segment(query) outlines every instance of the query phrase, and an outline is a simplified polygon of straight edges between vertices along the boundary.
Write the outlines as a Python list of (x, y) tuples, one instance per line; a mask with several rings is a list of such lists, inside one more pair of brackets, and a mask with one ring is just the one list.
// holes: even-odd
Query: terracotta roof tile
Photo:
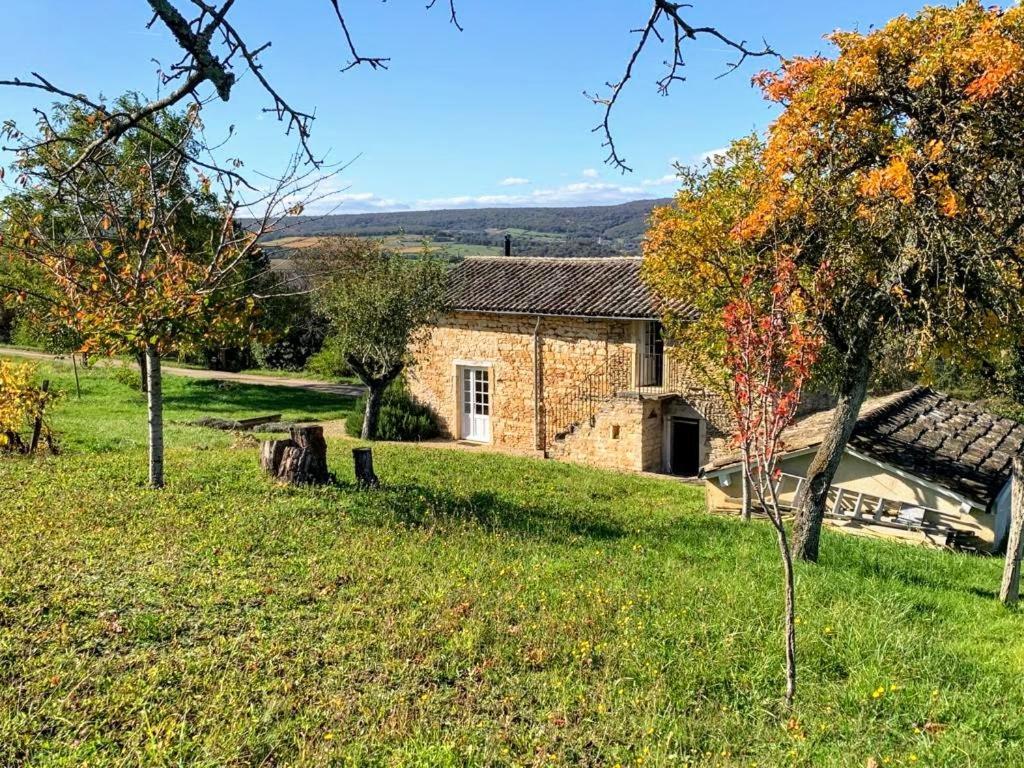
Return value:
[(924, 387), (912, 390), (898, 402), (859, 420), (850, 443), (855, 450), (951, 489), (985, 505), (1001, 490), (1010, 476), (1012, 458), (1024, 437), (1024, 425), (988, 412), (976, 403), (956, 399)]
[(660, 317), (663, 310), (685, 317), (693, 317), (693, 309), (685, 303), (661, 303), (641, 279), (641, 258), (599, 258), (470, 257), (451, 270), (449, 297), (453, 310), (565, 316), (653, 319)]

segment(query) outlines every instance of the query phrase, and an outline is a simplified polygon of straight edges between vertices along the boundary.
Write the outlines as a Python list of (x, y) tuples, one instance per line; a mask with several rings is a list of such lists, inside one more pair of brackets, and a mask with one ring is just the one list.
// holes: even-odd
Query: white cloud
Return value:
[(518, 186), (525, 185), (530, 183), (530, 179), (519, 177), (507, 177), (499, 182), (499, 186)]
[(334, 191), (321, 191), (321, 197), (310, 202), (306, 207), (306, 214), (313, 215), (360, 213), (405, 210), (410, 207), (393, 198), (381, 197), (371, 192), (351, 192), (346, 189)]
[(724, 155), (728, 151), (729, 147), (721, 147), (708, 150), (697, 155), (697, 159), (698, 163), (702, 164), (717, 157)]
[(679, 181), (678, 175), (674, 173), (670, 173), (657, 178), (644, 179), (641, 183), (641, 186), (648, 188), (655, 187), (665, 187), (678, 185)]
[(419, 209), (493, 207), (536, 206), (565, 206), (608, 205), (626, 202), (642, 197), (646, 191), (643, 186), (622, 185), (605, 182), (583, 181), (555, 187), (537, 189), (519, 194), (501, 194), (465, 195), (417, 200), (412, 207)]
[[(662, 179), (651, 179), (631, 184), (622, 184), (608, 181), (588, 179), (539, 188), (518, 189), (500, 193), (468, 194), (411, 200), (402, 200), (368, 191), (355, 191), (350, 187), (339, 186), (320, 190), (321, 198), (307, 203), (304, 213), (308, 215), (346, 214), (453, 208), (507, 207), (535, 207), (612, 205), (669, 193), (668, 185), (674, 182), (674, 176), (667, 176)], [(524, 184), (503, 184), (508, 187), (522, 187)]]
[(599, 170), (592, 168), (587, 168), (582, 171), (582, 176), (586, 178), (597, 178), (599, 175)]

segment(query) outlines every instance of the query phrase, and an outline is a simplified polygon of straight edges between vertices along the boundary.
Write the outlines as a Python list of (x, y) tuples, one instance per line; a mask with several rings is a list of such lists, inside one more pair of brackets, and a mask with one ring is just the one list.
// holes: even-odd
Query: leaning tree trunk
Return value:
[(283, 482), (295, 485), (324, 485), (331, 481), (326, 455), (327, 447), (323, 434), (323, 428), (319, 426), (292, 427), (289, 440), (267, 440), (261, 445), (260, 456), (260, 464), (263, 470)]
[(866, 396), (871, 370), (869, 342), (865, 340), (852, 350), (843, 373), (838, 401), (823, 439), (808, 468), (803, 491), (798, 499), (794, 518), (792, 550), (794, 556), (806, 561), (818, 562), (820, 535), (827, 503), (828, 493), (848, 442), (856, 425), (861, 406)]
[(1024, 458), (1016, 456), (1013, 461), (1013, 471), (1012, 476), (1010, 522), (1003, 577), (999, 596), (1002, 603), (1006, 605), (1014, 605), (1019, 597), (1019, 589), (1024, 527)]
[(160, 355), (154, 346), (148, 346), (145, 353), (148, 384), (148, 426), (149, 448), (149, 483), (152, 488), (162, 488), (164, 484), (164, 453), (162, 404), (162, 380)]

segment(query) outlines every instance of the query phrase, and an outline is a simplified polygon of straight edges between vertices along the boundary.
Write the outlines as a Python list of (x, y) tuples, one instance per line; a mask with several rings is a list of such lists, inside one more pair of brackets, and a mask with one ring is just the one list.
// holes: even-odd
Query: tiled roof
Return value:
[(968, 498), (986, 504), (1001, 490), (1010, 476), (1013, 456), (1021, 451), (1024, 440), (1024, 424), (989, 413), (975, 403), (955, 399), (922, 386), (910, 391), (890, 406), (860, 419), (849, 444), (853, 449), (958, 492)]
[[(1024, 424), (988, 412), (975, 403), (959, 400), (925, 387), (917, 388), (865, 401), (849, 444), (853, 450), (956, 492), (984, 506), (994, 499), (1010, 477), (1012, 457), (1024, 448)], [(786, 451), (792, 452), (819, 445), (833, 411), (823, 411), (799, 420), (782, 435)], [(738, 457), (722, 457), (706, 467), (705, 472), (736, 464)]]
[(592, 258), (471, 257), (456, 265), (450, 273), (449, 299), (453, 309), (467, 311), (614, 318), (659, 318), (663, 309), (685, 318), (693, 315), (692, 307), (682, 303), (660, 303), (640, 277), (641, 258)]

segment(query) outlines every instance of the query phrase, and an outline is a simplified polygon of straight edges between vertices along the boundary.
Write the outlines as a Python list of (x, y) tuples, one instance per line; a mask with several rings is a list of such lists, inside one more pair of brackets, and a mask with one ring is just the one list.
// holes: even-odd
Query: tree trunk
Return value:
[(377, 428), (383, 396), (386, 385), (379, 381), (375, 381), (367, 385), (369, 390), (364, 413), (364, 419), (360, 437), (365, 440), (370, 440), (375, 439), (377, 432)]
[(151, 488), (162, 488), (164, 484), (164, 454), (162, 404), (162, 386), (161, 363), (159, 355), (154, 346), (148, 346), (145, 353), (148, 388), (149, 475), (149, 483)]
[[(33, 454), (37, 451), (42, 431), (43, 421), (43, 413), (40, 411), (34, 419), (28, 453)], [(48, 392), (50, 384), (49, 380), (44, 380), (41, 386), (42, 393)]]
[(1013, 473), (1012, 478), (1010, 522), (1004, 571), (1000, 592), (1000, 599), (1003, 604), (1008, 606), (1016, 603), (1018, 599), (1022, 553), (1022, 534), (1024, 534), (1024, 458), (1016, 456), (1013, 461)]
[(361, 434), (362, 439), (371, 440), (376, 438), (379, 415), (384, 393), (387, 388), (404, 369), (404, 363), (399, 363), (390, 368), (382, 377), (374, 377), (362, 362), (353, 355), (347, 355), (346, 360), (368, 390), (367, 400)]
[(148, 392), (148, 370), (147, 357), (145, 352), (139, 352), (136, 356), (140, 371), (140, 392), (144, 394)]
[(74, 374), (76, 389), (76, 398), (81, 400), (81, 391), (78, 367), (76, 359), (76, 355), (72, 352), (71, 357), (73, 365)]
[[(756, 492), (759, 503), (767, 514), (776, 533), (777, 543), (783, 568), (785, 609), (784, 628), (786, 688), (785, 699), (787, 706), (792, 706), (795, 698), (797, 678), (796, 657), (795, 601), (795, 580), (792, 556), (776, 492), (771, 488), (772, 476), (759, 476), (757, 480), (750, 476), (749, 463), (744, 466), (748, 488), (753, 488)], [(764, 493), (767, 484), (769, 493)]]
[(781, 514), (776, 509), (773, 520), (775, 524), (785, 580), (785, 644), (786, 666), (786, 704), (792, 706), (795, 697), (797, 672), (796, 667), (795, 594), (795, 581), (792, 557), (790, 551)]
[(749, 450), (745, 445), (742, 452), (744, 468), (741, 474), (741, 517), (743, 521), (749, 522), (751, 518), (751, 510), (750, 489), (747, 469), (749, 466)]
[(261, 446), (260, 455), (261, 468), (280, 481), (295, 485), (325, 485), (331, 481), (327, 463), (327, 446), (323, 434), (323, 428), (319, 426), (292, 427), (289, 439), (265, 441)]
[(354, 469), (357, 485), (361, 489), (374, 489), (380, 487), (380, 482), (373, 469), (372, 449), (368, 448), (353, 448)]
[(858, 418), (861, 406), (865, 398), (871, 373), (870, 339), (865, 339), (857, 348), (852, 349), (841, 380), (839, 397), (830, 423), (818, 449), (809, 465), (803, 490), (798, 500), (794, 518), (792, 550), (794, 556), (805, 561), (817, 562), (821, 530), (827, 503), (828, 492)]

